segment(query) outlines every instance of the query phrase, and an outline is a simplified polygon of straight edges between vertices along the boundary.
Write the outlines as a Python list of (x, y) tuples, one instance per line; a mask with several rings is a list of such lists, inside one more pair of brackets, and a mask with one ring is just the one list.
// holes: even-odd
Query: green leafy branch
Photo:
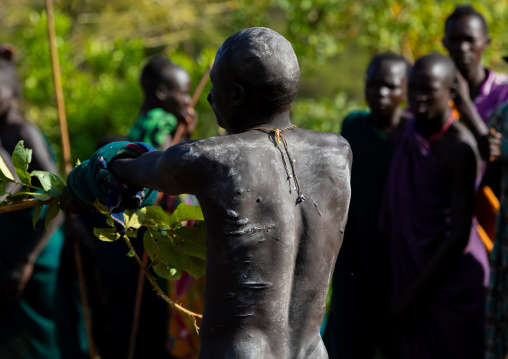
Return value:
[[(48, 204), (48, 209), (45, 216), (45, 226), (47, 228), (52, 220), (58, 215), (60, 208), (59, 206), (60, 198), (65, 188), (65, 183), (63, 179), (57, 175), (46, 171), (36, 171), (28, 172), (28, 167), (32, 158), (32, 150), (24, 148), (24, 141), (19, 141), (14, 150), (12, 156), (12, 162), (16, 175), (13, 175), (2, 158), (0, 158), (0, 195), (2, 199), (0, 202), (0, 208), (11, 206), (13, 210), (27, 208), (29, 206), (18, 205), (29, 199), (36, 200), (33, 221), (34, 230), (41, 214), (43, 205)], [(33, 185), (35, 177), (41, 185), (39, 186)], [(8, 192), (7, 185), (10, 183), (14, 185)], [(21, 190), (17, 190), (17, 186), (21, 186)]]
[[(124, 211), (126, 233), (122, 236), (117, 232), (107, 207), (96, 200), (94, 205), (99, 212), (107, 216), (108, 228), (94, 228), (94, 234), (103, 241), (115, 241), (122, 237), (130, 250), (129, 255), (135, 258), (148, 279), (159, 295), (172, 306), (190, 316), (197, 330), (196, 318), (202, 318), (200, 314), (193, 313), (171, 300), (159, 287), (155, 279), (148, 271), (151, 267), (157, 275), (170, 280), (178, 280), (184, 270), (196, 279), (205, 274), (206, 246), (206, 233), (203, 216), (200, 206), (180, 204), (175, 211), (171, 214), (156, 206), (148, 206), (140, 209)], [(33, 219), (34, 230), (41, 214), (43, 206), (48, 204), (45, 220), (46, 229), (49, 224), (58, 214), (60, 210), (59, 202), (65, 187), (65, 181), (57, 175), (46, 171), (27, 171), (32, 158), (32, 150), (24, 148), (22, 140), (16, 146), (12, 156), (12, 162), (16, 176), (10, 170), (0, 156), (0, 194), (3, 198), (0, 202), (0, 213), (8, 211), (31, 207), (35, 200), (35, 211)], [(131, 238), (137, 238), (139, 231), (144, 227), (145, 232), (143, 236), (143, 246), (152, 262), (146, 269), (131, 244)], [(21, 190), (15, 192), (16, 186), (12, 186), (11, 190), (7, 191), (7, 183), (22, 186)], [(198, 221), (193, 227), (187, 227), (182, 224), (187, 221)], [(34, 185), (34, 177), (38, 179), (40, 186)]]

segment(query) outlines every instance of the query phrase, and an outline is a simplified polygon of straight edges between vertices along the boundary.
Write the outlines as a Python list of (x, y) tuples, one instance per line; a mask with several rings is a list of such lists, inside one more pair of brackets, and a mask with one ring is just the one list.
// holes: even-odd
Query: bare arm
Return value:
[(200, 176), (200, 169), (198, 164), (199, 158), (193, 151), (193, 144), (197, 141), (189, 141), (171, 147), (164, 151), (156, 151), (146, 153), (136, 159), (122, 159), (111, 162), (108, 166), (109, 171), (120, 181), (130, 186), (140, 188), (150, 188), (167, 194), (174, 195), (186, 193), (189, 194), (195, 194)]

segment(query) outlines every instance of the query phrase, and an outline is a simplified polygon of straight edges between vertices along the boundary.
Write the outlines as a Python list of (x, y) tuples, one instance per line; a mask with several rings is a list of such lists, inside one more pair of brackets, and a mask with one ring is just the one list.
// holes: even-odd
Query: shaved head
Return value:
[(279, 105), (290, 105), (296, 94), (300, 75), (300, 71), (297, 58), (290, 42), (281, 35), (271, 29), (260, 27), (256, 27), (243, 30), (232, 35), (222, 44), (217, 53), (216, 60), (223, 61), (224, 67), (234, 79), (248, 87), (253, 88), (257, 93), (264, 94), (269, 101)]
[(452, 59), (439, 53), (436, 52), (420, 57), (415, 63), (411, 70), (411, 74), (419, 70), (423, 69), (427, 69), (431, 75), (435, 77), (443, 80), (446, 84), (451, 86), (455, 79), (455, 74), (456, 68)]

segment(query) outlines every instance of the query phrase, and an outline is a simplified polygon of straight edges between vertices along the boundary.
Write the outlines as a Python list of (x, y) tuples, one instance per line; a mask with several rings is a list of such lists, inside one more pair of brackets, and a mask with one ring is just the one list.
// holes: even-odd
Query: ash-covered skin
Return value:
[[(275, 146), (273, 134), (248, 129), (253, 127), (284, 128), (291, 125), (289, 114), (291, 97), (297, 88), (299, 72), (297, 60), (289, 42), (274, 31), (255, 27), (234, 35), (219, 49), (211, 76), (213, 87), (208, 99), (219, 121), (232, 135), (182, 143), (162, 152), (148, 153), (135, 160), (119, 160), (110, 164), (110, 170), (121, 180), (135, 186), (155, 188), (169, 194), (188, 193), (196, 195), (202, 207), (207, 230), (207, 258), (204, 313), (200, 333), (200, 359), (235, 358), (269, 359), (294, 358), (329, 358), (319, 332), (324, 315), (326, 295), (342, 240), (349, 205), (351, 154), (348, 143), (338, 134), (316, 132), (297, 128), (284, 132), (294, 163), (299, 182), (306, 199), (299, 202), (293, 179), (290, 183), (281, 158), (281, 150)], [(260, 82), (272, 93), (283, 98), (276, 107), (267, 103), (260, 90), (245, 83), (246, 79)], [(235, 51), (240, 52), (240, 58), (252, 58), (251, 62), (231, 68), (225, 65), (236, 62)], [(223, 56), (226, 51), (232, 51), (228, 60)], [(282, 149), (289, 167), (289, 159)]]

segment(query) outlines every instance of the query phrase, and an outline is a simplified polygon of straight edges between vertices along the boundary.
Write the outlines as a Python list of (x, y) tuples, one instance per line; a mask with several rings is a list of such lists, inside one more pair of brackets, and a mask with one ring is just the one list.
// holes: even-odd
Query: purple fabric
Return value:
[(487, 68), (487, 78), (480, 90), (480, 93), (475, 97), (474, 102), (475, 106), (483, 120), (487, 122), (489, 114), (502, 103), (508, 100), (508, 75), (506, 74), (494, 72), (493, 70)]
[[(381, 217), (381, 227), (391, 241), (392, 259), (393, 299), (398, 300), (424, 271), (439, 248), (441, 242), (449, 234), (450, 212), (449, 205), (451, 184), (446, 168), (432, 153), (429, 142), (416, 133), (413, 119), (408, 124), (403, 138), (394, 155), (387, 185), (384, 207)], [(472, 227), (469, 243), (464, 251), (459, 267), (449, 278), (443, 278), (440, 286), (424, 309), (415, 326), (416, 330), (409, 335), (405, 333), (405, 357), (417, 359), (456, 358), (483, 358), (484, 308), (489, 269), (486, 251), (476, 232)]]

